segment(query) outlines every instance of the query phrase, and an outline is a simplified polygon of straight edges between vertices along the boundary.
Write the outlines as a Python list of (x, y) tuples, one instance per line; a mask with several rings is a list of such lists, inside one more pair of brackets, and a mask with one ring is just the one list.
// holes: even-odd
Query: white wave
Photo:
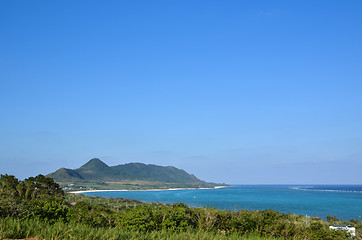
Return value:
[(297, 190), (306, 191), (310, 191), (327, 192), (336, 192), (353, 193), (362, 193), (362, 191), (356, 190), (344, 190), (328, 189), (314, 189), (314, 188), (310, 186), (306, 187), (308, 186), (304, 186), (302, 187), (290, 187), (290, 189)]

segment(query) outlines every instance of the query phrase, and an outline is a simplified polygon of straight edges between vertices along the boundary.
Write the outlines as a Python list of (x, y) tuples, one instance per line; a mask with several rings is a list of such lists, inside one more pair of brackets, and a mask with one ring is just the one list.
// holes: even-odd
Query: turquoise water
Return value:
[(325, 218), (328, 214), (335, 215), (339, 218), (345, 220), (349, 220), (352, 218), (362, 220), (362, 185), (327, 185), (297, 186), (275, 185), (235, 185), (237, 186), (218, 189), (198, 189), (178, 190), (156, 191), (125, 191), (119, 192), (115, 191), (107, 192), (99, 192), (85, 193), (89, 196), (94, 196), (135, 199), (147, 202), (159, 202), (173, 204), (171, 203), (182, 202), (194, 207), (212, 206), (224, 210), (235, 210), (246, 209), (250, 210), (257, 209), (261, 210), (268, 209), (273, 209), (281, 212), (298, 214)]

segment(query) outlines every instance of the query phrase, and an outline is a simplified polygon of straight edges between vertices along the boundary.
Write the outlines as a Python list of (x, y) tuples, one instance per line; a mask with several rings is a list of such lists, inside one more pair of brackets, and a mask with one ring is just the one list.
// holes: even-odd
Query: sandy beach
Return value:
[(229, 186), (217, 186), (213, 188), (178, 188), (160, 189), (154, 189), (136, 190), (87, 190), (81, 191), (83, 190), (76, 191), (72, 191), (68, 193), (78, 194), (94, 192), (110, 192), (114, 191), (115, 192), (120, 191), (118, 192), (129, 191), (169, 191), (184, 190), (201, 189), (218, 189), (227, 187)]

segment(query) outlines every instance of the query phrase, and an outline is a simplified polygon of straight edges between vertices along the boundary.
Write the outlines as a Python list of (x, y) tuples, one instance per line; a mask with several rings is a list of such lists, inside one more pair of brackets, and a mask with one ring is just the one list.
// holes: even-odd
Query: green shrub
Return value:
[[(161, 236), (165, 239), (169, 237), (173, 239), (188, 239), (184, 236), (202, 239), (212, 236), (213, 239), (224, 239), (224, 237), (248, 235), (292, 239), (331, 240), (348, 239), (348, 234), (341, 231), (330, 231), (328, 227), (331, 223), (338, 224), (354, 224), (358, 238), (361, 234), (362, 224), (358, 219), (351, 219), (352, 223), (341, 221), (336, 217), (328, 216), (328, 222), (318, 218), (309, 218), (302, 216), (281, 213), (273, 210), (254, 210), (226, 211), (208, 207), (204, 208), (192, 208), (180, 202), (172, 205), (148, 204), (137, 201), (129, 200), (93, 198), (81, 195), (76, 198), (71, 195), (67, 195), (67, 199), (76, 201), (69, 202), (64, 200), (64, 193), (54, 181), (41, 175), (21, 181), (12, 176), (1, 174), (0, 182), (0, 238), (24, 238), (30, 236), (36, 236), (48, 239), (105, 239), (120, 239), (129, 234), (136, 239), (156, 239)], [(49, 227), (44, 229), (44, 224)], [(83, 226), (82, 230), (77, 226)], [(123, 231), (127, 235), (122, 235)]]

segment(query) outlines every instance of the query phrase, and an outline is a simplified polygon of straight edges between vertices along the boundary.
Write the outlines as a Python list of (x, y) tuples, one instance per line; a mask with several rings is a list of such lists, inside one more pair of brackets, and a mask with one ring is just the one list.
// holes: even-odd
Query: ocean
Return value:
[(362, 221), (362, 185), (260, 185), (234, 185), (236, 186), (216, 189), (195, 189), (173, 190), (151, 191), (118, 191), (96, 192), (89, 192), (83, 194), (90, 196), (137, 199), (146, 202), (161, 202), (167, 204), (182, 202), (193, 207), (202, 207), (206, 206), (213, 207), (224, 210), (239, 210), (243, 209), (256, 210), (272, 209), (286, 213), (292, 213), (300, 215), (317, 216), (325, 219), (328, 214), (335, 215), (342, 220), (358, 219)]

